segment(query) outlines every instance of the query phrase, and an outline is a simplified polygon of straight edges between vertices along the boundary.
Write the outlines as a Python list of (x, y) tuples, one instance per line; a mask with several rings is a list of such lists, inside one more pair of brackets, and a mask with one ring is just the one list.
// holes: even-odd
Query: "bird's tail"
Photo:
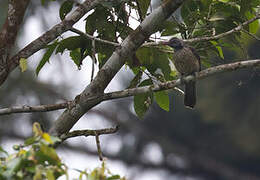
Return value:
[(184, 105), (190, 108), (194, 108), (194, 107), (196, 103), (196, 81), (190, 81), (186, 83), (185, 84), (185, 90), (184, 101)]

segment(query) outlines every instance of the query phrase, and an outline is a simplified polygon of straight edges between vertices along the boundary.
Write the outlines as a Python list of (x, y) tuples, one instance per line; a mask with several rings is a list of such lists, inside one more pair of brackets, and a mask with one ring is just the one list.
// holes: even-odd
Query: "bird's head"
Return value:
[(162, 42), (163, 45), (167, 45), (177, 50), (183, 48), (184, 44), (185, 43), (181, 40), (175, 37), (172, 38), (168, 41)]

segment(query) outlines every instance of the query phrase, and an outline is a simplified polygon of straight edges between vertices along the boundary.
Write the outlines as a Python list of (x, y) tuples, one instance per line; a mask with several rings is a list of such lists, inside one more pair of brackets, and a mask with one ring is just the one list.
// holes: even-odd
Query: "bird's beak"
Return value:
[(165, 45), (169, 45), (169, 41), (164, 41), (159, 44)]

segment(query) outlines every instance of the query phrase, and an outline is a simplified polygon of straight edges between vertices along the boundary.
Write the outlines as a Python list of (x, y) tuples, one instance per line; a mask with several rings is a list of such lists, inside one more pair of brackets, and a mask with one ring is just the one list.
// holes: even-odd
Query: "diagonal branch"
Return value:
[(87, 86), (83, 92), (74, 99), (74, 105), (63, 112), (55, 122), (51, 129), (50, 128), (50, 133), (54, 135), (60, 135), (65, 133), (69, 131), (80, 118), (89, 110), (93, 107), (101, 102), (103, 98), (98, 98), (88, 101), (89, 98), (93, 96), (99, 96), (103, 94), (104, 90), (116, 74), (125, 63), (128, 57), (131, 57), (136, 50), (148, 39), (150, 35), (157, 31), (158, 28), (162, 21), (166, 20), (185, 0), (165, 0), (155, 11), (145, 18), (141, 24), (122, 42), (120, 47), (118, 47), (107, 61), (99, 71), (98, 73), (91, 83)]
[(244, 26), (245, 26), (259, 19), (260, 19), (260, 13), (258, 14), (253, 18), (249, 20), (244, 22), (236, 27), (228, 31), (214, 36), (194, 38), (193, 38), (185, 41), (190, 43), (192, 42), (205, 41), (207, 41), (214, 40), (222, 38), (236, 32), (238, 32), (242, 30)]
[[(100, 95), (94, 95), (90, 97), (89, 97), (84, 101), (88, 102), (92, 102), (96, 100), (97, 99), (101, 101), (105, 101), (109, 100), (116, 99), (133, 96), (139, 94), (145, 93), (153, 91), (159, 91), (172, 89), (182, 84), (182, 83), (179, 78), (178, 80), (175, 80), (162, 83), (156, 85), (152, 85), (134, 88), (109, 93), (105, 93)], [(197, 75), (196, 79), (203, 79), (208, 77), (214, 75), (230, 71), (235, 71), (240, 69), (249, 68), (255, 68), (260, 67), (260, 59), (254, 59), (256, 60), (251, 60), (243, 61), (227, 64), (225, 64), (209, 68), (199, 72)], [(7, 108), (0, 109), (0, 115), (3, 115), (15, 113), (22, 113), (41, 112), (52, 111), (67, 108), (69, 108), (73, 106), (73, 102), (69, 101), (63, 103), (50, 105), (28, 106), (19, 106)], [(188, 76), (184, 78), (185, 81), (189, 81), (194, 79), (196, 77), (192, 76)]]
[[(189, 43), (205, 41), (216, 40), (227, 36), (236, 32), (242, 31), (244, 26), (245, 26), (259, 19), (260, 19), (260, 13), (258, 14), (253, 18), (249, 20), (244, 22), (236, 27), (230, 30), (223, 33), (222, 33), (212, 36), (199, 37), (197, 38), (188, 39), (182, 40)], [(162, 43), (160, 42), (150, 42), (143, 44), (146, 46), (154, 46), (159, 45)]]
[[(260, 19), (260, 14), (257, 14), (255, 17), (249, 20), (244, 22), (236, 27), (230, 30), (220, 34), (213, 36), (208, 36), (195, 38), (189, 39), (184, 40), (184, 41), (189, 43), (203, 41), (207, 41), (219, 39), (239, 31), (246, 31), (242, 28), (245, 26), (255, 21), (256, 20)], [(117, 47), (121, 46), (119, 45), (121, 44), (117, 43), (95, 37), (85, 33), (77, 29), (73, 28), (70, 29), (70, 30), (75, 33), (85, 37), (88, 39), (95, 40), (105, 44), (111, 45)], [(161, 44), (161, 42), (147, 42), (142, 45), (143, 46), (157, 46)], [(258, 40), (259, 40), (259, 38), (253, 34), (248, 32), (245, 32), (248, 34)]]
[(61, 22), (53, 27), (38, 38), (29, 44), (24, 48), (21, 50), (9, 60), (7, 65), (4, 69), (0, 69), (0, 85), (3, 84), (7, 77), (9, 73), (15, 69), (19, 64), (20, 57), (21, 58), (27, 58), (34, 54), (36, 52), (43, 48), (49, 43), (57, 38), (58, 36), (67, 31), (77, 22), (89, 11), (95, 7), (95, 6), (101, 2), (101, 0), (85, 0), (84, 3), (80, 4), (78, 8), (70, 14)]

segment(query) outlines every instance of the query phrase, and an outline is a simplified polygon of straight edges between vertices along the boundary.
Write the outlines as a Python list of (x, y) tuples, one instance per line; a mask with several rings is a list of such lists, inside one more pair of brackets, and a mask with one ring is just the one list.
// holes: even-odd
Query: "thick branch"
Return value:
[(89, 97), (95, 96), (102, 95), (104, 90), (118, 71), (124, 65), (127, 58), (132, 56), (132, 55), (144, 42), (152, 34), (156, 31), (161, 22), (167, 19), (185, 0), (167, 0), (159, 7), (148, 16), (144, 20), (137, 28), (133, 33), (132, 33), (122, 42), (120, 47), (116, 49), (112, 55), (108, 60), (105, 65), (101, 68), (94, 80), (90, 83), (80, 95), (76, 97), (74, 101), (75, 105), (73, 107), (69, 108), (60, 116), (51, 129), (49, 133), (56, 135), (60, 135), (65, 133), (69, 131), (78, 120), (90, 109), (102, 101), (102, 98), (98, 98), (88, 101)]
[[(8, 5), (8, 11), (5, 23), (2, 28), (0, 32), (0, 72), (4, 71), (3, 75), (1, 72), (1, 76), (5, 78), (8, 74), (7, 64), (9, 60), (9, 57), (11, 49), (12, 49), (16, 39), (18, 31), (19, 31), (21, 23), (22, 23), (24, 15), (30, 1), (31, 0), (18, 0), (20, 1), (13, 0), (9, 0)], [(0, 78), (0, 83), (2, 82), (2, 78)]]
[[(94, 95), (90, 97), (89, 97), (84, 101), (88, 102), (92, 102), (98, 99), (98, 100), (103, 101), (114, 99), (122, 98), (136, 95), (153, 91), (160, 91), (165, 90), (172, 89), (179, 85), (182, 83), (179, 78), (178, 80), (175, 80), (162, 83), (155, 85), (146, 86), (135, 88), (128, 89), (120, 91), (110, 92), (112, 93), (106, 93), (99, 95)], [(230, 71), (233, 71), (246, 68), (255, 68), (260, 67), (260, 59), (254, 59), (256, 60), (251, 60), (236, 62), (235, 63), (225, 64), (209, 68), (199, 72), (197, 75), (196, 79), (203, 79), (210, 76)], [(20, 113), (41, 112), (52, 111), (60, 109), (69, 108), (73, 106), (73, 102), (65, 102), (63, 103), (50, 105), (28, 106), (19, 106), (7, 108), (0, 109), (0, 115), (4, 115), (14, 113)], [(188, 76), (184, 78), (184, 80), (189, 81), (194, 79), (196, 77), (192, 76)]]
[(79, 6), (75, 11), (70, 14), (61, 22), (53, 27), (31, 43), (21, 50), (9, 60), (6, 68), (2, 69), (0, 69), (0, 85), (5, 81), (9, 73), (16, 68), (19, 64), (20, 57), (21, 58), (27, 58), (34, 54), (36, 52), (43, 48), (49, 43), (57, 38), (58, 36), (67, 31), (77, 22), (89, 11), (95, 7), (101, 0), (86, 0), (83, 4), (79, 5)]

